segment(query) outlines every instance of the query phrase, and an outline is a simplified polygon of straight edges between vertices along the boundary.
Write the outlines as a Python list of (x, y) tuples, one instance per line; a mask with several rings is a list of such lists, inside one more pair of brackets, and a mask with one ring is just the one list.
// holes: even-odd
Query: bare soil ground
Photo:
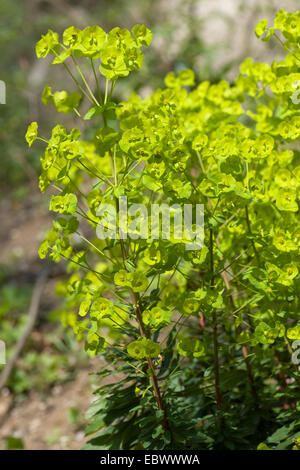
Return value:
[[(24, 443), (25, 449), (35, 450), (58, 449), (68, 450), (69, 449), (81, 449), (85, 441), (84, 434), (84, 416), (92, 397), (92, 388), (87, 370), (83, 370), (78, 375), (76, 379), (59, 386), (54, 387), (48, 395), (43, 397), (36, 392), (31, 392), (26, 399), (17, 404), (10, 410), (12, 399), (12, 395), (2, 392), (0, 410), (0, 418), (6, 416), (0, 430), (0, 448), (4, 449), (6, 436), (12, 436), (21, 438)], [(68, 418), (68, 412), (71, 408), (75, 408), (81, 412), (82, 420), (76, 425), (72, 424)]]
[[(42, 395), (36, 391), (32, 391), (24, 398), (13, 396), (7, 388), (0, 392), (0, 449), (4, 449), (7, 436), (19, 437), (23, 440), (25, 449), (80, 449), (85, 442), (84, 433), (85, 422), (84, 417), (86, 411), (93, 398), (92, 392), (93, 388), (89, 374), (95, 367), (95, 361), (91, 360), (85, 370), (79, 368), (75, 379), (54, 387)], [(37, 253), (45, 231), (51, 227), (51, 219), (46, 207), (41, 207), (40, 203), (41, 199), (40, 194), (33, 194), (23, 202), (5, 200), (0, 202), (0, 264), (13, 267), (13, 280), (20, 282), (33, 283), (43, 267), (43, 263), (39, 259)], [(54, 276), (49, 281), (44, 292), (39, 317), (44, 317), (48, 310), (54, 307), (57, 301), (54, 292), (54, 287), (56, 274), (54, 266)], [(75, 424), (68, 416), (70, 408), (78, 410), (80, 418)], [(31, 335), (43, 335), (36, 328)], [(97, 369), (99, 366), (99, 359), (97, 359)]]

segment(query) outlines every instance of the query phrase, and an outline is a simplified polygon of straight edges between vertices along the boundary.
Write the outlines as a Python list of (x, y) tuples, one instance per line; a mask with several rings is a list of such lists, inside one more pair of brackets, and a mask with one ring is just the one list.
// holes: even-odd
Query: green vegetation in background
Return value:
[[(57, 314), (53, 312), (47, 315), (47, 320), (53, 322), (46, 330), (40, 318), (36, 331), (38, 331), (39, 341), (33, 335), (26, 345), (21, 357), (17, 361), (7, 383), (7, 387), (16, 395), (24, 395), (33, 390), (45, 393), (52, 386), (73, 379), (80, 368), (86, 364), (86, 358), (71, 334), (57, 322)], [(0, 339), (5, 342), (7, 349), (7, 359), (9, 359), (28, 322), (28, 316), (27, 312), (32, 292), (32, 287), (15, 283), (7, 283), (0, 290)]]

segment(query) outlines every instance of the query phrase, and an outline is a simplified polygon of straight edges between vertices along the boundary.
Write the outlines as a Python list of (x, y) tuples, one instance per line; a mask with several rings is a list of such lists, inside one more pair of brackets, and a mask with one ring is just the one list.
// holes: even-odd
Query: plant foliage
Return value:
[[(61, 37), (50, 30), (36, 45), (37, 57), (53, 56), (53, 66), (64, 66), (76, 85), (75, 92), (55, 91), (47, 84), (43, 94), (43, 103), (52, 105), (61, 113), (74, 113), (75, 120), (94, 121), (97, 128), (93, 136), (75, 129), (69, 130), (57, 124), (48, 138), (40, 135), (36, 123), (30, 124), (26, 137), (30, 146), (36, 139), (46, 144), (41, 160), (40, 189), (54, 188), (49, 209), (57, 214), (39, 252), (42, 259), (47, 256), (54, 261), (67, 260), (70, 278), (57, 286), (57, 291), (65, 300), (61, 313), (62, 322), (72, 328), (90, 356), (102, 355), (106, 362), (98, 377), (111, 379), (109, 385), (101, 385), (88, 414), (88, 449), (246, 449), (265, 448), (299, 448), (300, 407), (298, 402), (300, 377), (297, 365), (292, 361), (294, 340), (300, 340), (299, 303), (299, 211), (300, 159), (296, 144), (300, 137), (299, 92), (300, 79), (299, 60), (300, 15), (279, 10), (271, 28), (264, 19), (256, 26), (255, 34), (263, 40), (280, 40), (286, 54), (283, 60), (271, 63), (256, 63), (249, 57), (241, 64), (239, 76), (231, 84), (223, 80), (215, 84), (206, 81), (196, 85), (192, 69), (166, 75), (164, 89), (158, 89), (145, 100), (134, 94), (126, 102), (114, 103), (113, 94), (117, 82), (143, 65), (143, 47), (151, 44), (152, 33), (145, 25), (135, 25), (131, 31), (115, 28), (106, 34), (98, 25), (84, 29), (68, 28)], [(119, 196), (126, 196), (129, 204), (141, 203), (148, 207), (153, 203), (186, 204), (205, 204), (205, 244), (202, 250), (185, 250), (186, 239), (178, 240), (172, 232), (170, 239), (127, 238), (99, 239), (95, 231), (102, 218), (96, 212), (100, 204), (113, 204), (119, 214)], [(131, 218), (127, 221), (131, 235), (139, 235), (150, 222), (141, 216), (133, 229)], [(80, 67), (80, 61), (88, 61), (95, 79), (94, 86), (89, 84)]]

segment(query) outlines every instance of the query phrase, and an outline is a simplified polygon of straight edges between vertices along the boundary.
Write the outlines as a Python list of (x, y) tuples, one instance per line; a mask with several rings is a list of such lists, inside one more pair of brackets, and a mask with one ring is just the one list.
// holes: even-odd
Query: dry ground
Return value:
[[(20, 400), (5, 389), (0, 392), (0, 450), (5, 447), (5, 437), (11, 435), (22, 438), (26, 449), (80, 449), (84, 443), (84, 415), (92, 399), (92, 388), (90, 373), (95, 365), (95, 361), (91, 361), (85, 370), (77, 370), (77, 377), (73, 380), (54, 387), (42, 395), (35, 391), (30, 392), (28, 396)], [(13, 280), (20, 282), (33, 283), (43, 266), (37, 255), (38, 248), (45, 232), (51, 226), (51, 220), (47, 209), (40, 206), (41, 194), (32, 194), (25, 202), (19, 202), (6, 200), (0, 203), (0, 263), (9, 266), (13, 266), (14, 274)], [(55, 279), (51, 279), (47, 284), (42, 301), (40, 316), (44, 316), (48, 309), (54, 306), (57, 301), (53, 293), (54, 289)], [(68, 411), (72, 407), (80, 411), (82, 417), (76, 425), (72, 424), (68, 418)], [(32, 334), (37, 335), (37, 329)]]

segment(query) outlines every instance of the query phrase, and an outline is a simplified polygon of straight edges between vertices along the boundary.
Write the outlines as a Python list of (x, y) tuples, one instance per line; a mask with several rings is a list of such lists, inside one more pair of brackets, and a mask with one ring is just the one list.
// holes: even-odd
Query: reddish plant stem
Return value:
[[(249, 383), (250, 385), (252, 394), (255, 399), (257, 399), (257, 395), (255, 387), (253, 375), (250, 362), (248, 356), (248, 351), (246, 346), (242, 346), (242, 352), (247, 371)], [(210, 229), (211, 263), (212, 281), (212, 285), (214, 285), (214, 279), (213, 272), (214, 274), (213, 255), (213, 233), (212, 229)], [(246, 207), (246, 217), (247, 227), (250, 235), (252, 235), (247, 205)], [(227, 290), (229, 291), (230, 287), (229, 281), (225, 272), (225, 270), (222, 274)], [(252, 239), (252, 245), (258, 261), (259, 261), (259, 256), (254, 244), (254, 242)], [(231, 305), (234, 312), (235, 308), (234, 301), (232, 295), (230, 295), (230, 299)], [(216, 345), (218, 350), (217, 329), (214, 333), (214, 337), (216, 337)], [(218, 353), (215, 356), (215, 363), (219, 364)], [(212, 208), (210, 199), (208, 197), (208, 203), (211, 210)], [(217, 385), (219, 382), (219, 372), (217, 372), (217, 378), (218, 376)], [(215, 314), (214, 324), (216, 324), (216, 316)], [(219, 245), (218, 239), (216, 239), (216, 244)], [(219, 367), (215, 368), (215, 376), (216, 374), (216, 368), (218, 371)], [(222, 405), (222, 397), (220, 400), (221, 407)]]
[(242, 352), (245, 364), (246, 364), (247, 371), (249, 383), (250, 383), (251, 391), (252, 394), (255, 400), (257, 399), (257, 395), (255, 387), (254, 380), (250, 363), (248, 356), (248, 351), (246, 346), (244, 344), (242, 347)]
[(280, 390), (283, 392), (287, 385), (287, 378), (283, 370), (282, 364), (278, 350), (275, 349), (274, 355), (275, 354), (276, 361), (279, 367), (279, 376), (281, 383)]
[[(242, 347), (242, 353), (246, 367), (247, 371), (248, 379), (253, 397), (256, 401), (257, 399), (257, 394), (255, 386), (254, 377), (252, 371), (251, 365), (248, 356), (248, 350), (247, 348), (244, 344)], [(234, 311), (237, 310), (236, 309), (232, 294), (229, 297), (233, 312)], [(229, 282), (226, 276), (225, 276), (224, 280), (226, 285), (227, 290), (229, 290)], [(241, 329), (240, 327), (236, 327), (236, 335), (240, 334)], [(227, 283), (225, 279), (225, 277), (227, 279)]]
[[(254, 377), (252, 371), (251, 365), (248, 356), (248, 350), (247, 348), (244, 344), (242, 347), (242, 353), (246, 367), (247, 371), (249, 384), (250, 384), (251, 392), (255, 400), (257, 399), (257, 393), (255, 388)], [(221, 275), (223, 278), (226, 288), (229, 293), (230, 290), (230, 283), (227, 275), (225, 271), (223, 271)], [(236, 309), (236, 308), (232, 294), (230, 294), (229, 297), (233, 313)], [(240, 329), (238, 326), (236, 329), (236, 335), (239, 334)], [(218, 241), (216, 239), (216, 244), (219, 245)]]
[[(155, 369), (152, 358), (148, 358), (148, 362), (149, 368), (151, 372), (151, 379), (156, 400), (158, 409), (164, 411), (164, 425), (166, 429), (169, 429), (168, 421), (167, 420), (165, 410), (163, 405), (162, 398), (157, 378)], [(147, 338), (147, 336), (143, 322), (142, 317), (142, 313), (140, 305), (139, 296), (132, 292), (131, 297), (136, 315), (137, 320), (139, 327), (140, 333), (143, 338)]]
[[(151, 380), (153, 388), (154, 394), (157, 404), (159, 410), (164, 412), (162, 423), (166, 430), (170, 430), (165, 408), (164, 407), (155, 369), (152, 358), (148, 358), (147, 360), (149, 368), (151, 372)], [(136, 294), (131, 290), (130, 292), (131, 300), (136, 316), (137, 321), (139, 326), (140, 334), (143, 338), (147, 338), (146, 332), (142, 317), (142, 312), (140, 304), (140, 299), (138, 294)], [(123, 239), (120, 239), (121, 251), (125, 270), (128, 271), (125, 262), (127, 258), (126, 250)]]
[(255, 243), (253, 239), (253, 233), (252, 233), (250, 221), (248, 208), (246, 204), (245, 208), (246, 220), (247, 227), (249, 234), (251, 237), (251, 242), (254, 252), (255, 255), (257, 259), (258, 264), (260, 264), (260, 259), (259, 254), (255, 246)]
[[(213, 315), (213, 335), (214, 357), (214, 363), (215, 385), (215, 390), (217, 406), (218, 410), (222, 410), (222, 396), (220, 391), (219, 364), (219, 358), (217, 328), (217, 318), (216, 311), (214, 308)], [(211, 282), (210, 284), (212, 289), (214, 288), (214, 270), (213, 247), (213, 231), (214, 230), (210, 229), (210, 260)]]

